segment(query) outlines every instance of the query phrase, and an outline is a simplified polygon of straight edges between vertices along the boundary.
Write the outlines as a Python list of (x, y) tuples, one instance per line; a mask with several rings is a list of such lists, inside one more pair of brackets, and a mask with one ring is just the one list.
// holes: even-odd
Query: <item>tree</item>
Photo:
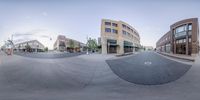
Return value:
[(18, 45), (18, 53), (20, 51), (21, 47), (21, 45)]
[(73, 40), (71, 39), (70, 38), (69, 44), (70, 52), (74, 52), (75, 44)]
[(89, 38), (87, 42), (87, 44), (89, 51), (93, 51), (92, 52), (96, 51), (98, 47), (96, 39)]
[(46, 53), (48, 51), (48, 47), (45, 47), (44, 50)]
[(26, 44), (25, 48), (27, 52), (31, 52), (31, 48), (32, 49), (30, 45), (27, 43), (27, 46)]

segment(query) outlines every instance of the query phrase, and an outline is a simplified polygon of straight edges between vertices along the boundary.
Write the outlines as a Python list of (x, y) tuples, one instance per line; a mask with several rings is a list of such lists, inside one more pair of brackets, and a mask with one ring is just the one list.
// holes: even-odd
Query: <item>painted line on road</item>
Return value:
[(147, 65), (151, 65), (153, 63), (150, 61), (145, 61), (144, 64)]

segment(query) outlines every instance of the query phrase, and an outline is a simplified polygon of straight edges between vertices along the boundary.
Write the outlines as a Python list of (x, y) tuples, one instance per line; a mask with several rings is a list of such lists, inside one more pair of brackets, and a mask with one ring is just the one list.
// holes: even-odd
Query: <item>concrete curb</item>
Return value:
[(118, 57), (130, 55), (135, 54), (133, 52), (129, 53), (117, 54), (116, 57)]
[(160, 52), (155, 52), (158, 53), (162, 55), (171, 57), (179, 59), (186, 60), (194, 62), (195, 60), (195, 58), (190, 58), (192, 57), (188, 58), (190, 57), (185, 57), (177, 56), (173, 55)]

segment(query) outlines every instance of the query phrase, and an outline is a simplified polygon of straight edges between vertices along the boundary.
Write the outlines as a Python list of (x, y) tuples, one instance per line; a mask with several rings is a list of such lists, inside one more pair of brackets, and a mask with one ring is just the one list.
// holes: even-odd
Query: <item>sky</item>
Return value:
[(138, 31), (141, 38), (141, 44), (147, 46), (151, 46), (155, 47), (156, 41), (166, 33), (170, 29), (170, 25), (178, 21), (189, 18), (200, 18), (200, 1), (196, 0), (132, 0), (70, 0), (8, 0), (0, 0), (0, 46), (2, 46), (5, 40), (10, 39), (12, 35), (15, 43), (22, 41), (36, 39), (43, 43), (43, 44), (51, 49), (53, 48), (53, 45), (58, 35), (65, 35), (66, 37), (74, 39), (82, 42), (86, 42), (87, 36), (89, 37), (96, 38), (100, 37), (101, 19), (105, 19), (120, 20), (125, 22), (134, 27)]

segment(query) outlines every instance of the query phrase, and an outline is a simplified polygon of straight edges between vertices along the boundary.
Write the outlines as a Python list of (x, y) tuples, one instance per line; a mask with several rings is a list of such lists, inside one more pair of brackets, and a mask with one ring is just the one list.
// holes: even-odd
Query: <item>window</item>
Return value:
[(183, 39), (184, 44), (186, 41), (186, 39)]
[(188, 35), (192, 35), (192, 31), (188, 31)]
[(188, 26), (188, 30), (192, 30), (192, 24), (189, 24)]
[(122, 24), (122, 27), (125, 28), (126, 28), (126, 25)]
[(130, 27), (127, 26), (127, 29), (130, 30)]
[(112, 23), (112, 27), (113, 26), (117, 27), (117, 24), (116, 23)]
[(170, 53), (171, 45), (170, 44), (166, 44), (166, 52), (169, 53)]
[(189, 42), (191, 42), (191, 38), (189, 38)]
[(127, 32), (128, 36), (130, 36), (130, 34), (131, 33)]
[(117, 35), (118, 31), (114, 29), (113, 29), (112, 28), (112, 33), (116, 33)]
[(137, 32), (134, 31), (134, 34), (138, 36)]
[(175, 29), (176, 34), (177, 33), (181, 32), (186, 31), (186, 25), (178, 27)]
[(111, 32), (111, 29), (109, 28), (105, 28), (105, 32)]
[(176, 44), (180, 43), (178, 42), (180, 41), (176, 40)]
[(105, 25), (109, 25), (110, 27), (111, 23), (112, 22), (105, 22)]
[(183, 43), (183, 40), (181, 39), (177, 41), (180, 41), (177, 43)]
[(175, 37), (178, 37), (186, 35), (186, 27), (187, 29), (186, 25), (178, 27), (177, 27), (174, 32), (176, 33), (174, 33)]
[(126, 35), (126, 31), (122, 30), (122, 32), (125, 36)]
[(131, 29), (131, 32), (133, 32), (133, 29)]

